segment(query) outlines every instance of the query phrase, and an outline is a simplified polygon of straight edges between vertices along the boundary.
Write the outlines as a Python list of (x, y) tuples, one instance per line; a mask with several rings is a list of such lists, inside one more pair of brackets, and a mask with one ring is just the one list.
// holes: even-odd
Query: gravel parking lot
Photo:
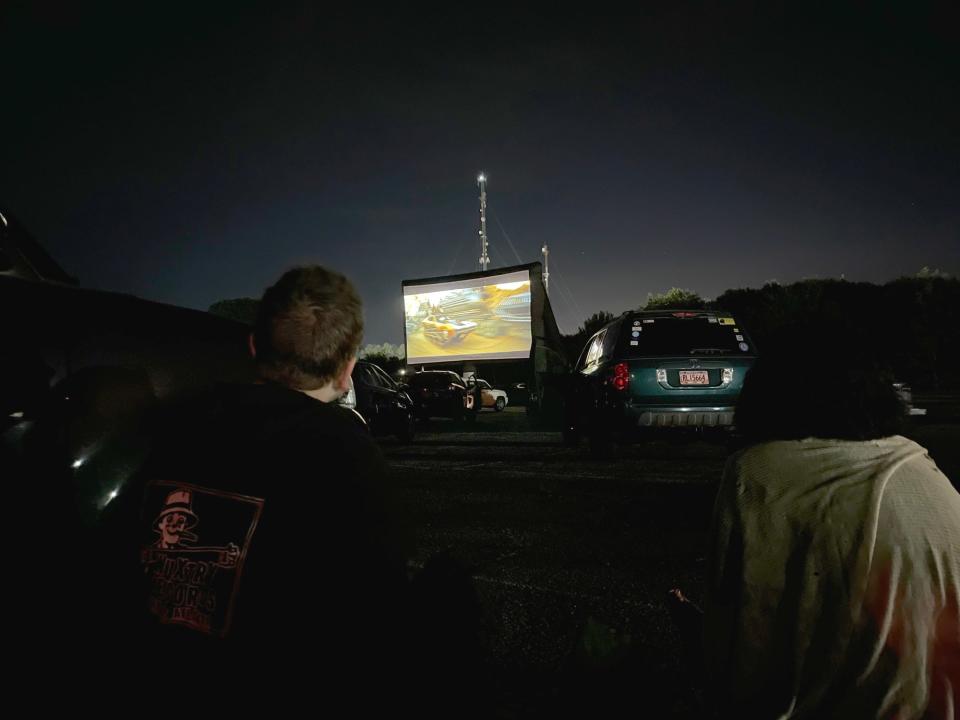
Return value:
[[(397, 492), (414, 528), (415, 562), (421, 564), (434, 554), (447, 553), (465, 566), (473, 578), (481, 603), (484, 653), (491, 673), (483, 688), (497, 715), (504, 717), (554, 713), (558, 707), (596, 709), (619, 693), (642, 694), (649, 709), (675, 717), (696, 715), (697, 678), (682, 662), (680, 642), (665, 602), (668, 589), (679, 585), (695, 600), (700, 594), (711, 505), (728, 451), (726, 436), (662, 435), (623, 450), (614, 461), (591, 460), (585, 447), (563, 448), (558, 433), (534, 429), (522, 408), (509, 408), (503, 413), (483, 412), (474, 425), (437, 421), (421, 428), (415, 443), (407, 445), (386, 441), (382, 445), (393, 470)], [(960, 427), (948, 413), (919, 422), (909, 433), (926, 446), (949, 477), (957, 480)]]

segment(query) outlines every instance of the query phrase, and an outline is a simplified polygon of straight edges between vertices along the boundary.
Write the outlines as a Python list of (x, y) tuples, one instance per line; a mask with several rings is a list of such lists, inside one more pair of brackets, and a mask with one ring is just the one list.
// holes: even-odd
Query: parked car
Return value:
[(911, 386), (903, 383), (896, 382), (892, 385), (903, 403), (906, 414), (911, 417), (920, 416), (925, 416), (928, 411), (924, 408), (918, 408), (913, 405), (913, 395)]
[(527, 405), (531, 398), (530, 388), (527, 382), (516, 382), (508, 385), (508, 394), (514, 405)]
[(566, 392), (565, 405), (564, 441), (575, 444), (584, 435), (590, 440), (592, 450), (602, 455), (617, 443), (634, 438), (644, 429), (657, 427), (674, 428), (732, 427), (736, 402), (745, 378), (756, 358), (756, 348), (745, 330), (729, 313), (699, 310), (627, 312), (594, 334), (583, 349)]
[(353, 408), (364, 420), (374, 435), (394, 435), (404, 442), (412, 441), (415, 434), (415, 406), (407, 392), (402, 389), (378, 366), (373, 363), (358, 361), (352, 374), (352, 387), (341, 404), (349, 406), (352, 399)]
[(491, 408), (498, 412), (502, 411), (509, 403), (509, 399), (507, 393), (503, 390), (493, 388), (486, 380), (475, 378), (468, 384), (468, 389), (474, 390), (474, 397), (476, 397), (476, 391), (479, 390), (480, 400), (479, 407), (474, 408), (479, 411), (484, 408)]
[(468, 410), (473, 410), (472, 395), (468, 393), (465, 381), (456, 372), (441, 370), (416, 372), (410, 379), (409, 394), (413, 401), (417, 417), (424, 420), (433, 417), (446, 417), (460, 420), (466, 416)]

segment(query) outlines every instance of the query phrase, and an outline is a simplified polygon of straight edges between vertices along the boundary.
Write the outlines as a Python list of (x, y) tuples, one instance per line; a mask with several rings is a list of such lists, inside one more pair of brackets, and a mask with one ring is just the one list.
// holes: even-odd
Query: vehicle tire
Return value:
[(408, 443), (413, 441), (416, 433), (416, 418), (412, 413), (408, 413), (396, 435), (401, 442)]
[(495, 403), (495, 411), (500, 412), (504, 410), (506, 403), (503, 397), (497, 397)]

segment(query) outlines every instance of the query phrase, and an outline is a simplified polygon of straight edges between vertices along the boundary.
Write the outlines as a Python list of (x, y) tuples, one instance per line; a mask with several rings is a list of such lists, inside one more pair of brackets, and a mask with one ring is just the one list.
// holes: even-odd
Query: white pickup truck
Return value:
[(502, 411), (507, 405), (509, 401), (506, 391), (492, 388), (487, 381), (480, 379), (474, 379), (471, 385), (471, 390), (479, 386), (481, 398), (481, 408), (492, 408), (498, 412)]

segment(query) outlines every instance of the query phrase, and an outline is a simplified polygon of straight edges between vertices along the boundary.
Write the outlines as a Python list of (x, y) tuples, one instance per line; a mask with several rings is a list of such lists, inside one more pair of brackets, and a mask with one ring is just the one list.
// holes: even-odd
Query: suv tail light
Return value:
[(629, 367), (627, 363), (618, 363), (614, 368), (613, 387), (620, 392), (626, 390), (629, 384)]

